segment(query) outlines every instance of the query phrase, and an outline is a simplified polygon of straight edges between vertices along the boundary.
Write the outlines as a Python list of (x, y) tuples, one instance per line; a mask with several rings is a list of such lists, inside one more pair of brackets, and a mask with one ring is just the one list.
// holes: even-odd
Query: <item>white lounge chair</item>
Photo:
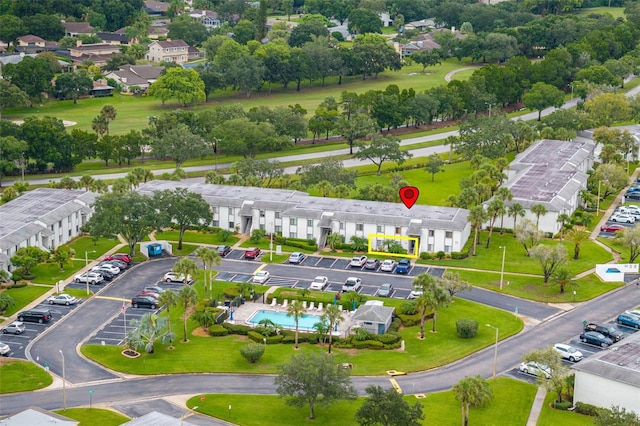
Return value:
[(302, 304), (303, 309), (305, 309), (306, 311), (307, 307), (307, 301), (303, 301)]
[(340, 304), (338, 304), (338, 308), (341, 313), (343, 310), (343, 306)]
[(309, 306), (307, 310), (310, 311), (312, 311), (316, 309), (315, 306), (315, 302), (313, 301), (311, 301)]
[(271, 303), (270, 306), (275, 307), (277, 304), (277, 299), (275, 298), (273, 298)]
[(323, 302), (319, 302), (317, 309), (318, 313), (319, 312), (323, 311)]
[(288, 299), (286, 299), (283, 301), (282, 308), (287, 308), (288, 304)]

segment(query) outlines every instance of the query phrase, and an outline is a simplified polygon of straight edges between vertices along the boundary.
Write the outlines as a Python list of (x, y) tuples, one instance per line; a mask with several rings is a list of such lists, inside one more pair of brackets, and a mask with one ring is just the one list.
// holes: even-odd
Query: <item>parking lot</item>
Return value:
[[(640, 206), (633, 204), (636, 201), (631, 201), (631, 203), (618, 206), (612, 215), (609, 216), (605, 224), (601, 226), (599, 236), (603, 238), (613, 238), (620, 232), (621, 232), (626, 228), (635, 226), (636, 221), (640, 221)], [(640, 195), (640, 191), (634, 193)]]

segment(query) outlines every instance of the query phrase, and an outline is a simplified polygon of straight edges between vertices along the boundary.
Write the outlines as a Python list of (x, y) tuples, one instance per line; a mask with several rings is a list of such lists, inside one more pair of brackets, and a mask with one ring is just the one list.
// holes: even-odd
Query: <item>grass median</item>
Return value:
[(96, 425), (105, 426), (117, 426), (127, 422), (131, 419), (121, 414), (111, 410), (94, 408), (69, 408), (65, 410), (57, 410), (53, 412), (63, 416), (79, 421), (78, 426), (92, 426)]
[(39, 366), (33, 363), (26, 361), (14, 359), (0, 358), (0, 394), (28, 391), (39, 389), (49, 386), (53, 381), (51, 375)]

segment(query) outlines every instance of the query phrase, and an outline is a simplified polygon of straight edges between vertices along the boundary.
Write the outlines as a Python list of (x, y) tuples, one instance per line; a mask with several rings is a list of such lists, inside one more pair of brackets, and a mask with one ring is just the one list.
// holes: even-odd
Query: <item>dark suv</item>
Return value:
[(23, 322), (26, 321), (32, 322), (43, 323), (49, 322), (52, 316), (50, 310), (45, 308), (38, 308), (21, 312), (18, 316), (18, 320)]
[(584, 328), (585, 331), (595, 331), (604, 335), (605, 336), (610, 338), (613, 342), (617, 342), (621, 340), (624, 336), (623, 332), (616, 327), (611, 325), (600, 325), (593, 323), (588, 323)]
[(250, 248), (246, 250), (245, 249), (244, 257), (247, 259), (254, 259), (260, 255), (261, 254), (261, 250), (258, 248)]
[(158, 301), (155, 297), (148, 295), (137, 295), (132, 298), (131, 303), (134, 308), (142, 307), (146, 307), (152, 309), (156, 309), (158, 305)]

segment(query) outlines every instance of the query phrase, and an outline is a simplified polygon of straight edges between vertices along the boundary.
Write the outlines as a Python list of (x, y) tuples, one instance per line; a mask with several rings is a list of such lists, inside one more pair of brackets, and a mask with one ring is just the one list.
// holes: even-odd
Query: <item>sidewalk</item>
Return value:
[(542, 409), (544, 405), (544, 401), (546, 396), (546, 388), (539, 386), (530, 412), (528, 420), (526, 426), (536, 426)]

